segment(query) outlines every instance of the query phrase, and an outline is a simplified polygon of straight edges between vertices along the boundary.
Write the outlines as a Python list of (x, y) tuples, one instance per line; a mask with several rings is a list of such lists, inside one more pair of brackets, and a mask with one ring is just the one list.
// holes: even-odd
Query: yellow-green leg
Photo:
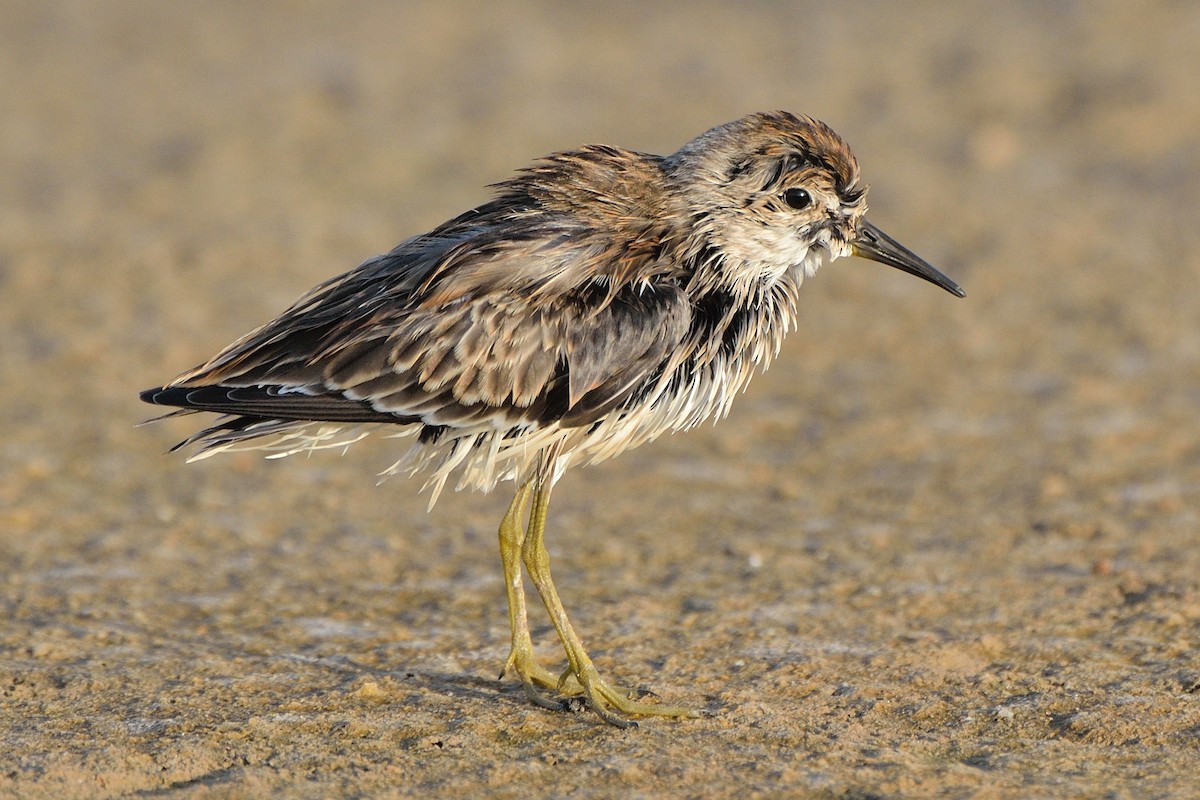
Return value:
[(501, 679), (510, 669), (515, 671), (522, 682), (530, 700), (539, 706), (559, 710), (563, 708), (562, 703), (545, 696), (539, 689), (557, 690), (559, 681), (556, 675), (537, 664), (534, 656), (521, 573), (521, 553), (525, 536), (524, 517), (533, 484), (531, 480), (519, 488), (499, 528), (499, 540), (509, 612), (512, 641), (511, 649), (500, 675)]
[[(538, 479), (528, 525), (521, 548), (521, 557), (555, 627), (568, 658), (569, 668), (557, 681), (559, 691), (565, 691), (566, 683), (573, 678), (579, 685), (589, 707), (608, 723), (623, 728), (634, 726), (634, 722), (621, 716), (654, 715), (678, 717), (696, 717), (698, 713), (686, 708), (642, 702), (631, 698), (628, 693), (609, 684), (601, 678), (569, 620), (553, 583), (550, 571), (549, 555), (544, 546), (544, 530), (551, 488), (542, 480)], [(523, 509), (531, 484), (527, 484), (518, 494)], [(510, 569), (506, 563), (506, 575)]]

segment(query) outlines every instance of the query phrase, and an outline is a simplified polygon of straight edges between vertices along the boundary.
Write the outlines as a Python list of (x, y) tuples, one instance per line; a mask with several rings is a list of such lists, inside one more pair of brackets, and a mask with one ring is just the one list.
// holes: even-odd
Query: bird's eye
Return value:
[(782, 197), (785, 203), (791, 208), (795, 210), (802, 210), (812, 205), (813, 199), (811, 195), (806, 189), (800, 188), (790, 188), (783, 192)]

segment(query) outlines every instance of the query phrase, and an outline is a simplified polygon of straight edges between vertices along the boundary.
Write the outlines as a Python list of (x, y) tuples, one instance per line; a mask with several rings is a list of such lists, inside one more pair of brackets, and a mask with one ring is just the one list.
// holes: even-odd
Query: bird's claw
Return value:
[[(564, 710), (574, 712), (590, 710), (607, 723), (622, 729), (636, 728), (638, 723), (629, 717), (638, 716), (663, 716), (681, 718), (695, 718), (701, 715), (691, 709), (643, 701), (647, 698), (657, 700), (658, 695), (648, 689), (615, 686), (602, 679), (594, 668), (581, 670), (582, 676), (569, 667), (557, 676), (534, 661), (531, 656), (514, 649), (510, 654), (501, 673), (501, 678), (511, 671), (516, 673), (523, 685), (528, 699), (537, 706), (551, 710)], [(557, 697), (550, 696), (547, 692), (555, 692)]]

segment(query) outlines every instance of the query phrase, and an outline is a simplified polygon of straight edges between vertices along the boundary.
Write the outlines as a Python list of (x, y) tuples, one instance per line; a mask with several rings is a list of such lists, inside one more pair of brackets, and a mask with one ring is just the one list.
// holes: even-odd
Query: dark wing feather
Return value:
[(365, 403), (348, 401), (343, 397), (332, 395), (309, 396), (287, 391), (281, 386), (228, 387), (218, 386), (185, 387), (172, 386), (146, 390), (139, 395), (142, 400), (149, 403), (199, 411), (250, 416), (268, 419), (313, 420), (354, 423), (373, 422), (415, 422), (416, 418), (407, 420), (378, 412)]
[(563, 425), (571, 427), (591, 424), (622, 404), (659, 379), (666, 364), (684, 341), (691, 325), (692, 309), (681, 289), (670, 284), (656, 287), (628, 287), (616, 295), (600, 312), (575, 321), (567, 327), (567, 341), (569, 370), (569, 406), (561, 421)]

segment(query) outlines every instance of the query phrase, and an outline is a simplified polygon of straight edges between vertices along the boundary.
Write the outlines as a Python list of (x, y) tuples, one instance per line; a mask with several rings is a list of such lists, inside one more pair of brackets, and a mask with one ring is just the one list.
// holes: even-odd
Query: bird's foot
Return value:
[(589, 666), (581, 670), (582, 676), (569, 667), (558, 676), (535, 661), (531, 648), (514, 647), (510, 652), (500, 676), (515, 673), (522, 683), (529, 700), (537, 706), (553, 710), (592, 711), (609, 724), (622, 729), (638, 726), (631, 717), (644, 716), (662, 716), (680, 718), (695, 718), (701, 715), (692, 709), (658, 703), (656, 694), (647, 689), (612, 685), (603, 679), (594, 667)]
[(566, 700), (568, 707), (576, 703), (584, 704), (606, 722), (621, 729), (637, 727), (637, 723), (630, 717), (645, 716), (662, 716), (680, 718), (695, 718), (701, 715), (694, 710), (684, 707), (661, 704), (657, 702), (646, 702), (644, 698), (657, 698), (648, 690), (613, 686), (601, 678), (595, 667), (589, 664), (578, 670), (569, 669), (559, 678), (559, 691), (564, 693), (571, 682), (576, 683), (581, 691)]

